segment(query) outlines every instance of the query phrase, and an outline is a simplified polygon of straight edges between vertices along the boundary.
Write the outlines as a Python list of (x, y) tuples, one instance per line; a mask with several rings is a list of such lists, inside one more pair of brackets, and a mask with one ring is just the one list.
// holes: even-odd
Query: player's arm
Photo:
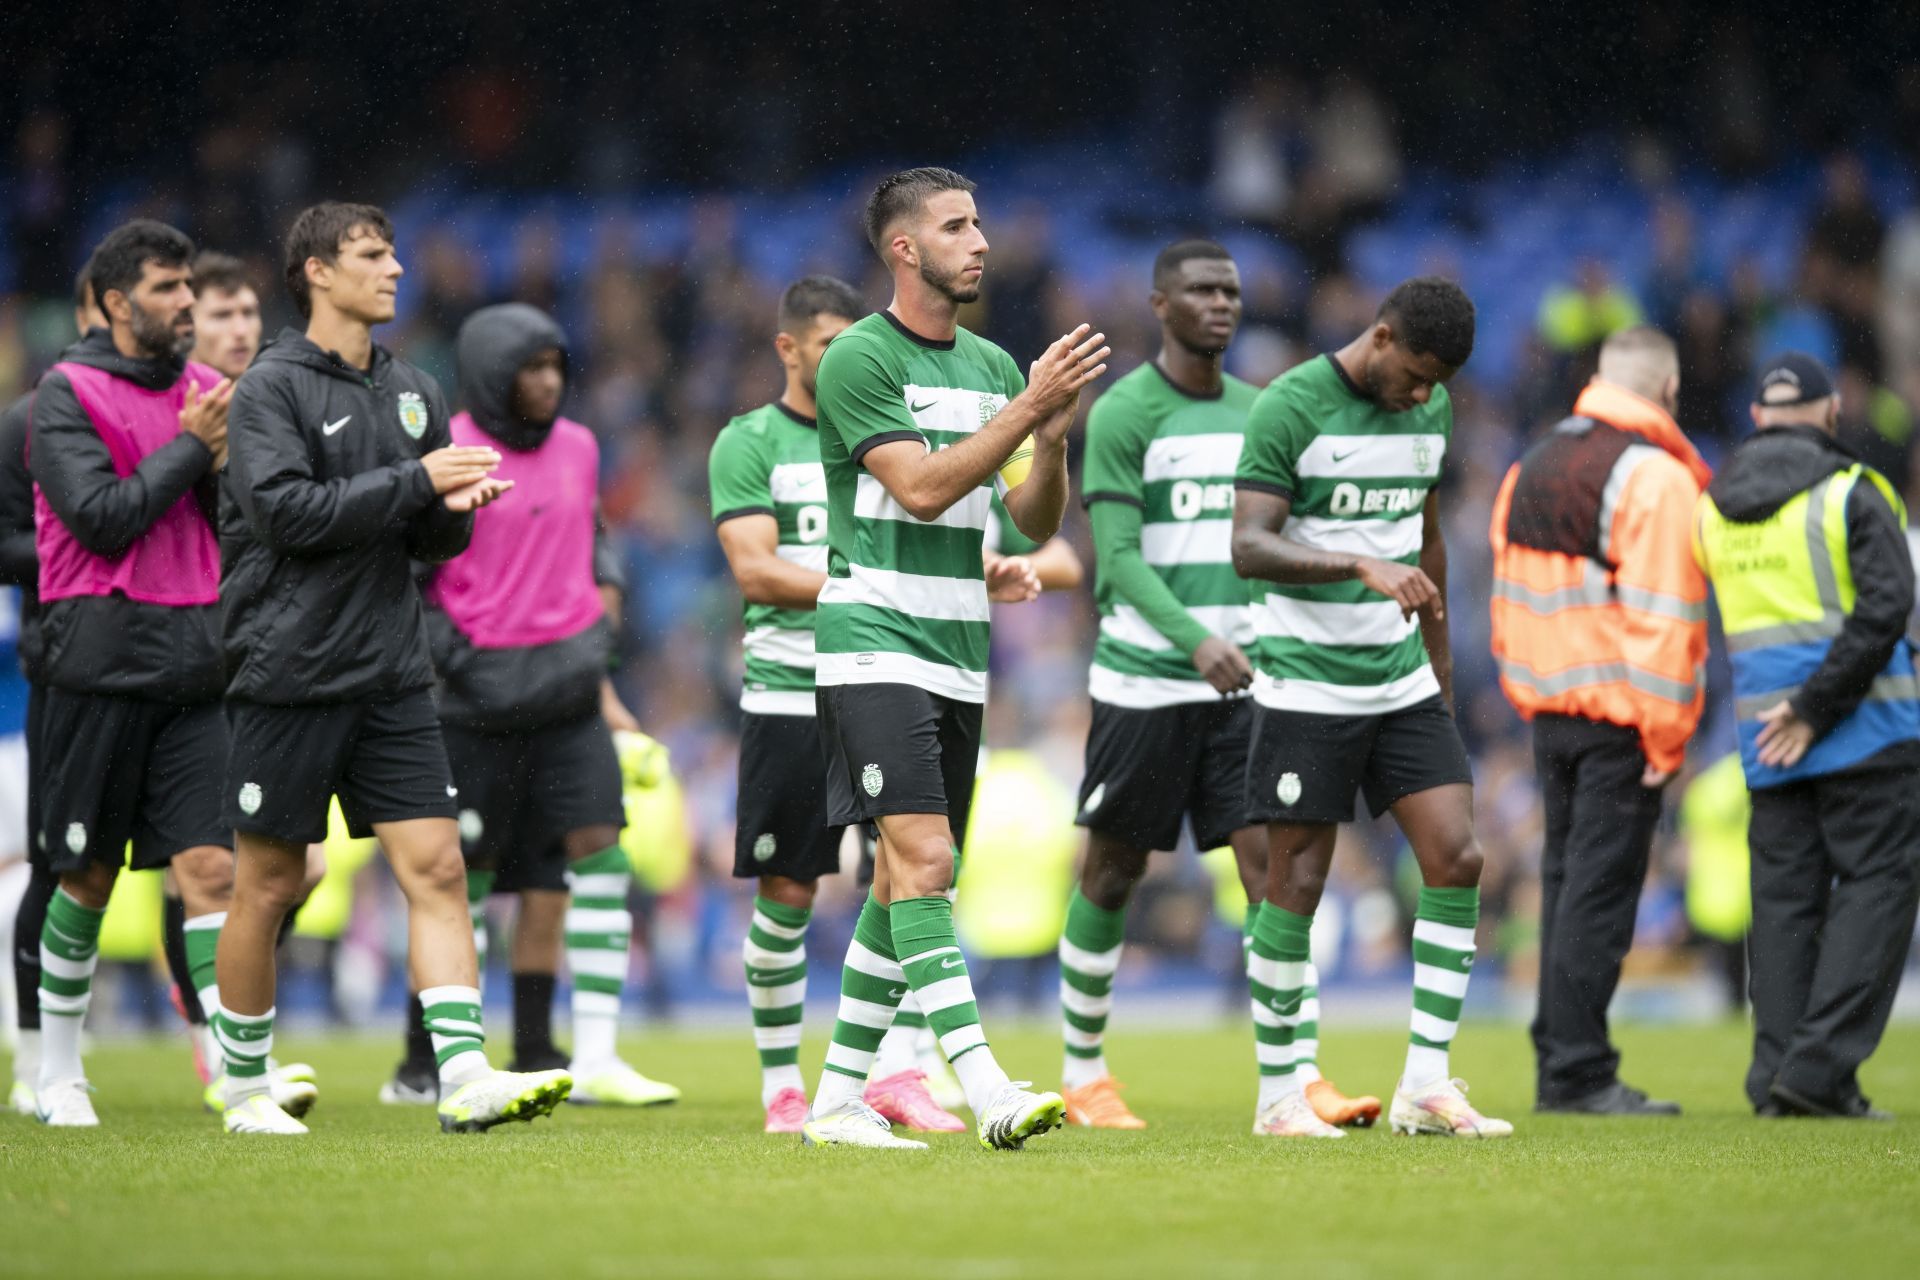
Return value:
[(810, 610), (817, 608), (817, 596), (826, 581), (826, 574), (783, 560), (778, 554), (778, 525), (774, 516), (759, 511), (724, 516), (716, 529), (727, 562), (744, 598), (750, 603), (784, 608)]
[(1439, 498), (1437, 490), (1430, 490), (1423, 506), (1423, 536), (1418, 568), (1433, 585), (1435, 594), (1430, 606), (1420, 608), (1420, 631), (1445, 704), (1451, 710), (1453, 706), (1453, 668), (1449, 630), (1445, 615), (1447, 580), (1447, 552), (1439, 511)]
[[(34, 398), (30, 421), (30, 471), (50, 506), (78, 542), (96, 555), (113, 558), (124, 553), (209, 471), (214, 456), (208, 445), (188, 429), (140, 460), (130, 475), (120, 476), (111, 455), (64, 374), (54, 371), (43, 380)], [(182, 417), (224, 415), (231, 384), (224, 381), (202, 397), (192, 393)]]
[(1185, 608), (1157, 572), (1145, 560), (1140, 546), (1144, 521), (1142, 507), (1116, 494), (1103, 492), (1088, 494), (1088, 514), (1093, 527), (1097, 560), (1102, 578), (1118, 598), (1135, 609), (1144, 621), (1188, 658), (1210, 685), (1223, 695), (1247, 688), (1252, 682), (1252, 666), (1243, 652), (1234, 643), (1215, 635)]
[(288, 555), (324, 554), (367, 544), (405, 529), (407, 521), (447, 491), (485, 477), (491, 465), (484, 460), (491, 450), (440, 449), (418, 460), (406, 460), (344, 478), (317, 480), (307, 441), (293, 409), (287, 389), (255, 375), (236, 390), (229, 423), (230, 466), (235, 500), (254, 535), (275, 551)]
[[(409, 557), (427, 564), (441, 564), (463, 553), (471, 543), (475, 511), (502, 495), (511, 485), (484, 477), (443, 493), (441, 501), (429, 501), (407, 520), (407, 546)], [(431, 453), (452, 445), (449, 413), (438, 384), (429, 379), (427, 385), (428, 426), (423, 438)]]
[(25, 461), (28, 415), (24, 405), (19, 412), (10, 414), (0, 421), (0, 583), (16, 586), (32, 586), (37, 580), (38, 564), (35, 535), (33, 481)]
[[(831, 346), (821, 368), (819, 395), (823, 420), (832, 421), (846, 441), (851, 456), (879, 480), (893, 499), (915, 519), (933, 521), (1005, 466), (1028, 437), (1033, 437), (1033, 471), (1022, 481), (1008, 480), (1007, 506), (1019, 528), (1037, 541), (1053, 536), (1065, 507), (1065, 440), (1080, 389), (1104, 373), (1110, 349), (1083, 324), (1050, 346), (1033, 367), (1027, 387), (977, 432), (948, 448), (930, 452), (891, 380), (866, 351), (849, 348), (843, 361), (834, 362)], [(1016, 491), (1028, 484), (1034, 487), (1016, 497)]]

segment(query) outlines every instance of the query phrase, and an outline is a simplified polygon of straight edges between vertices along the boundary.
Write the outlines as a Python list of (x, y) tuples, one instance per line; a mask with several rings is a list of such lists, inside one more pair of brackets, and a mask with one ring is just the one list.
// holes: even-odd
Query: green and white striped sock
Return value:
[(824, 1114), (863, 1094), (879, 1044), (893, 1021), (899, 1003), (909, 987), (896, 957), (888, 909), (869, 894), (859, 915), (842, 970), (841, 996), (838, 1013), (813, 1107), (814, 1114)]
[(1305, 1083), (1296, 1070), (1295, 1039), (1300, 1020), (1306, 977), (1311, 919), (1268, 903), (1262, 907), (1255, 922), (1249, 965), (1249, 979), (1260, 1081), (1258, 1105), (1262, 1109), (1289, 1093), (1298, 1093)]
[(81, 1028), (90, 1004), (91, 984), (98, 960), (98, 938), (105, 911), (85, 907), (61, 888), (51, 897), (40, 941), (41, 974), (38, 997), (43, 1029), (39, 1077), (40, 1087), (63, 1081), (85, 1078), (80, 1051)]
[(249, 1097), (269, 1091), (268, 1062), (272, 1052), (275, 1009), (271, 1007), (260, 1015), (247, 1015), (216, 1007), (209, 1019), (220, 1047), (227, 1080), (226, 1100), (229, 1107), (236, 1106)]
[(807, 984), (807, 960), (804, 942), (811, 914), (807, 908), (788, 906), (757, 895), (742, 952), (755, 1041), (762, 1071), (762, 1106), (787, 1087), (804, 1090), (804, 1080), (798, 1064)]
[(485, 1075), (492, 1069), (485, 1056), (480, 991), (474, 987), (442, 986), (422, 990), (420, 994), (424, 1021), (434, 1049), (443, 1094)]
[(1295, 1027), (1293, 1044), (1295, 1069), (1303, 1088), (1322, 1078), (1317, 1066), (1320, 1008), (1317, 967), (1309, 959), (1305, 968), (1299, 1024)]
[(964, 956), (959, 948), (953, 918), (953, 902), (943, 895), (895, 901), (889, 909), (895, 949), (906, 978), (967, 1095), (968, 1104), (977, 1116), (985, 1113), (995, 1094), (1009, 1082), (991, 1052), (981, 1023)]
[(1413, 934), (1414, 984), (1410, 1042), (1402, 1086), (1416, 1088), (1449, 1078), (1449, 1047), (1457, 1032), (1476, 947), (1475, 936), (1479, 907), (1479, 888), (1422, 888), (1419, 893)]
[(486, 909), (497, 875), (495, 870), (470, 868), (466, 875), (467, 891), (477, 965), (477, 981), (484, 986), (489, 954), (489, 930)]
[(572, 985), (571, 1001), (574, 1039), (574, 1062), (581, 1073), (589, 1075), (618, 1061), (616, 1043), (624, 985), (629, 971), (632, 916), (627, 902), (633, 875), (625, 850), (616, 844), (572, 864), (566, 872), (571, 894), (565, 921), (565, 943)]
[(1122, 957), (1125, 909), (1109, 910), (1090, 902), (1076, 885), (1070, 896), (1063, 932), (1058, 946), (1064, 1046), (1063, 1083), (1070, 1088), (1082, 1087), (1109, 1074), (1103, 1050), (1104, 1032), (1111, 1012), (1114, 977)]
[(219, 936), (226, 919), (226, 912), (216, 912), (185, 919), (183, 926), (183, 936), (190, 977), (198, 1003), (209, 1022), (220, 1005), (216, 975), (216, 959)]
[(870, 1072), (870, 1079), (882, 1080), (900, 1072), (918, 1068), (921, 1037), (929, 1033), (928, 1022), (913, 993), (910, 989), (901, 999), (893, 1023), (882, 1039)]
[[(1259, 1004), (1252, 997), (1251, 983), (1252, 977), (1252, 961), (1254, 933), (1258, 919), (1264, 906), (1264, 898), (1249, 903), (1243, 919), (1242, 934), (1243, 972), (1249, 979), (1249, 998), (1255, 1021), (1256, 1033), (1258, 1028)], [(1256, 1070), (1259, 1064), (1260, 1043), (1256, 1036)]]

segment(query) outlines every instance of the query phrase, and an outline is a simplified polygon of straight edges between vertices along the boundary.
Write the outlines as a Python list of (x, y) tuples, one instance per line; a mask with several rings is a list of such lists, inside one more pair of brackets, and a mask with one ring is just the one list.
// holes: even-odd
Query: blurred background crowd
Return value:
[[(547, 307), (571, 335), (569, 412), (602, 438), (605, 504), (631, 575), (619, 686), (647, 729), (671, 747), (679, 792), (653, 809), (644, 971), (650, 1011), (715, 1009), (735, 1000), (748, 889), (731, 881), (739, 604), (708, 522), (704, 459), (721, 425), (779, 392), (771, 341), (779, 290), (807, 270), (843, 275), (884, 306), (884, 281), (856, 226), (872, 178), (903, 163), (949, 163), (976, 178), (991, 249), (984, 297), (962, 320), (1024, 361), (1081, 319), (1107, 331), (1118, 375), (1153, 354), (1147, 266), (1166, 241), (1204, 233), (1231, 247), (1246, 279), (1246, 318), (1228, 367), (1257, 384), (1359, 332), (1386, 287), (1434, 271), (1460, 279), (1481, 311), (1477, 353), (1454, 383), (1456, 434), (1444, 485), (1459, 711), (1476, 759), (1494, 982), (1475, 995), (1524, 1007), (1531, 987), (1540, 815), (1527, 736), (1499, 693), (1487, 646), (1487, 516), (1500, 475), (1534, 435), (1567, 414), (1606, 333), (1647, 320), (1681, 344), (1681, 423), (1711, 460), (1744, 434), (1754, 361), (1791, 346), (1839, 369), (1846, 441), (1915, 498), (1914, 431), (1920, 374), (1920, 59), (1920, 10), (1884, 5), (1833, 21), (1784, 4), (1627, 5), (1544, 18), (1512, 1), (1400, 14), (1383, 5), (1306, 6), (1267, 39), (1218, 48), (1208, 5), (1113, 3), (1081, 26), (1001, 2), (878, 18), (879, 6), (691, 3), (569, 16), (561, 8), (344, 2), (263, 18), (185, 2), (157, 26), (129, 26), (103, 8), (20, 15), (0, 123), (0, 397), (27, 388), (69, 339), (71, 278), (94, 240), (126, 216), (154, 215), (251, 264), (272, 332), (291, 315), (278, 275), (279, 237), (293, 211), (318, 197), (377, 200), (394, 213), (407, 280), (386, 343), (454, 388), (453, 335), (470, 310), (508, 298)], [(1096, 617), (1079, 591), (998, 611), (988, 743), (999, 751), (959, 910), (964, 938), (990, 962), (982, 987), (1007, 999), (1050, 999), (1052, 948), (1078, 842), (1069, 824), (1088, 715), (1084, 675)], [(1744, 791), (1705, 769), (1732, 748), (1720, 667), (1714, 703), (1656, 849), (1622, 1010), (1709, 1012), (1731, 1000), (1743, 915)], [(1375, 986), (1403, 995), (1410, 862), (1390, 824), (1349, 829), (1317, 937), (1333, 1018)], [(1238, 988), (1237, 912), (1208, 863), (1162, 858), (1133, 915), (1127, 999)], [(306, 1006), (359, 1018), (400, 990), (391, 890), (376, 862), (354, 879), (356, 909), (309, 931), (324, 973)], [(951, 80), (893, 75), (887, 58), (900, 43), (950, 50)], [(1091, 563), (1083, 517), (1065, 530)]]

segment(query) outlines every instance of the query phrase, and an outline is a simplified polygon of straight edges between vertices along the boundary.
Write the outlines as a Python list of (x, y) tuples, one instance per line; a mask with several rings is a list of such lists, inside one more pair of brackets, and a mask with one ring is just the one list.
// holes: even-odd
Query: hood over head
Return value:
[(1782, 426), (1763, 429), (1740, 445), (1722, 467), (1706, 491), (1725, 519), (1738, 523), (1754, 523), (1769, 518), (1789, 500), (1830, 475), (1852, 466), (1858, 459), (1827, 432), (1812, 426)]
[(553, 427), (553, 420), (532, 423), (517, 416), (510, 408), (515, 380), (521, 368), (535, 355), (548, 347), (560, 350), (563, 372), (567, 367), (567, 340), (561, 327), (543, 311), (523, 303), (504, 303), (483, 308), (469, 316), (460, 329), (457, 342), (460, 393), (464, 407), (481, 429), (511, 449), (531, 450), (543, 443)]

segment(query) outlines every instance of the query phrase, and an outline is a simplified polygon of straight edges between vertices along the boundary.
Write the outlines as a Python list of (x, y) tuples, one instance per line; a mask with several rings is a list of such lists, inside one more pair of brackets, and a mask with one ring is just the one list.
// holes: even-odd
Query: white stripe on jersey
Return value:
[(1423, 545), (1424, 518), (1420, 510), (1398, 519), (1352, 519), (1337, 517), (1293, 516), (1283, 530), (1283, 535), (1311, 547), (1328, 552), (1356, 554), (1394, 560), (1419, 552)]
[[(1109, 638), (1146, 650), (1165, 651), (1172, 649), (1171, 643), (1154, 628), (1134, 606), (1115, 602), (1111, 614), (1101, 620), (1100, 631)], [(1244, 645), (1250, 638), (1246, 606), (1194, 606), (1185, 611), (1216, 636)]]
[[(1294, 474), (1303, 477), (1359, 480), (1406, 477), (1437, 477), (1446, 448), (1446, 436), (1434, 433), (1402, 435), (1319, 435), (1301, 452)], [(1427, 457), (1427, 466), (1416, 465), (1422, 446)]]
[(1098, 665), (1089, 668), (1089, 694), (1093, 699), (1110, 705), (1134, 709), (1149, 709), (1167, 706), (1220, 701), (1222, 696), (1196, 672), (1192, 680), (1122, 674)]
[(974, 490), (930, 521), (922, 521), (913, 516), (892, 497), (880, 480), (863, 470), (857, 477), (854, 514), (856, 518), (889, 520), (918, 525), (951, 528), (985, 529), (990, 518), (992, 492), (984, 485)]
[(1140, 546), (1143, 559), (1149, 565), (1213, 564), (1231, 564), (1231, 537), (1232, 523), (1230, 519), (1202, 519), (1190, 521), (1146, 523), (1141, 528)]
[(743, 690), (740, 702), (741, 710), (754, 714), (814, 717), (816, 713), (815, 694), (811, 691), (750, 690)]
[(828, 501), (823, 466), (820, 462), (778, 463), (770, 470), (768, 482), (771, 496), (776, 503), (799, 504), (823, 504)]
[(755, 628), (745, 634), (742, 647), (750, 656), (779, 665), (799, 669), (811, 669), (815, 663), (815, 634), (810, 630), (784, 629), (767, 626)]
[(932, 693), (959, 701), (983, 704), (986, 693), (986, 673), (969, 671), (898, 652), (877, 651), (862, 653), (821, 653), (816, 672), (816, 685), (821, 686), (879, 683), (911, 685)]
[(1351, 686), (1294, 678), (1277, 680), (1256, 669), (1252, 696), (1263, 706), (1282, 711), (1337, 715), (1379, 715), (1407, 708), (1439, 694), (1439, 686), (1431, 666), (1427, 664), (1406, 676), (1382, 685)]
[(924, 387), (909, 383), (902, 388), (902, 401), (918, 428), (952, 433), (972, 434), (1003, 409), (1009, 398), (1002, 394), (943, 387)]
[(850, 563), (847, 578), (828, 578), (817, 599), (820, 605), (866, 605), (889, 609), (915, 618), (984, 623), (990, 620), (988, 592), (984, 581), (911, 574)]
[(827, 572), (829, 551), (828, 545), (824, 542), (803, 545), (789, 544), (778, 545), (776, 555), (783, 560), (801, 567), (822, 573)]
[(1215, 433), (1155, 438), (1148, 446), (1143, 457), (1143, 481), (1148, 483), (1172, 479), (1231, 479), (1236, 473), (1244, 436), (1237, 433)]

